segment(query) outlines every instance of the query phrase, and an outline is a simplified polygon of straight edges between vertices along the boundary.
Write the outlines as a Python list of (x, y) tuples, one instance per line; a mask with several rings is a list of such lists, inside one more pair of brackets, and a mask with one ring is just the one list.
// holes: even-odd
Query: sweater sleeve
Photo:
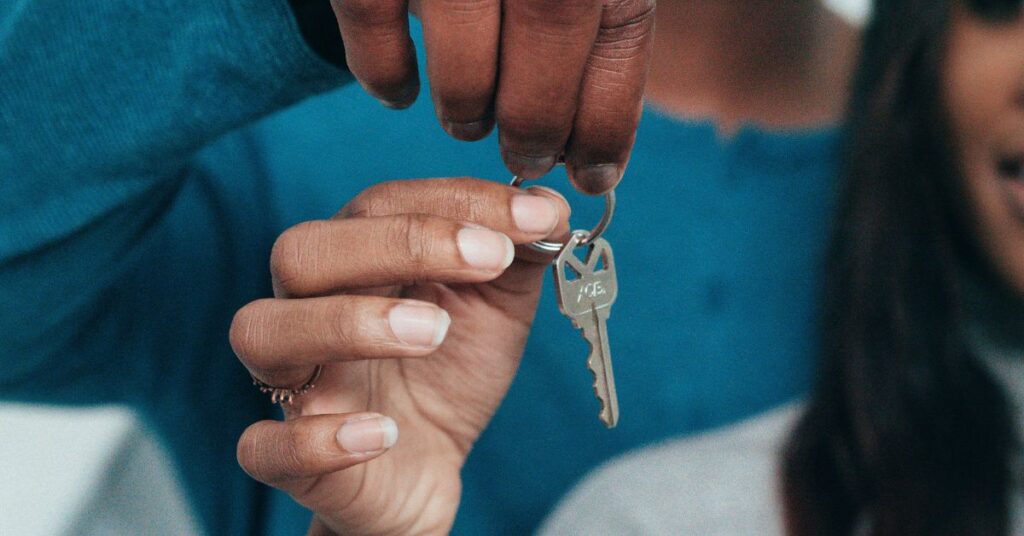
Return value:
[[(146, 307), (130, 307), (145, 300), (120, 297), (155, 259), (154, 242), (195, 255), (195, 225), (197, 212), (217, 222), (218, 202), (232, 195), (208, 196), (194, 204), (183, 195), (204, 196), (204, 186), (189, 183), (207, 174), (196, 155), (224, 134), (304, 98), (345, 83), (349, 75), (316, 56), (304, 43), (286, 0), (105, 0), (101, 2), (63, 2), (59, 0), (28, 0), (0, 4), (0, 298), (0, 394), (18, 399), (21, 391), (46, 399), (48, 390), (70, 389), (73, 382), (99, 382), (110, 399), (119, 399), (113, 380), (131, 373), (130, 351), (146, 335), (137, 330), (166, 312), (161, 294), (148, 295)], [(227, 253), (216, 241), (201, 253), (216, 260)], [(229, 187), (244, 190), (252, 186), (241, 182)], [(177, 226), (170, 218), (190, 218)]]

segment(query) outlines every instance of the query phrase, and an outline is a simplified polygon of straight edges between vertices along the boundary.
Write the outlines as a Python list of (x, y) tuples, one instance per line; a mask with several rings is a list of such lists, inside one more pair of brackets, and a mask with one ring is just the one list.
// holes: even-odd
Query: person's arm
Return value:
[[(136, 268), (153, 235), (186, 187), (196, 152), (227, 132), (306, 97), (343, 83), (349, 75), (313, 54), (303, 40), (286, 1), (241, 0), (158, 3), (113, 0), (97, 3), (73, 3), (38, 0), (0, 6), (0, 215), (0, 288), (5, 301), (0, 311), (0, 389), (5, 395), (44, 398), (47, 387), (67, 388), (69, 382), (95, 382), (93, 392), (102, 392), (102, 379), (127, 375), (121, 356), (100, 354), (117, 348), (129, 355), (139, 335), (130, 315), (110, 323), (111, 315), (125, 302), (117, 295), (125, 273)], [(153, 296), (152, 308), (133, 312), (138, 316), (160, 313), (162, 296)], [(189, 236), (175, 238), (188, 248)]]

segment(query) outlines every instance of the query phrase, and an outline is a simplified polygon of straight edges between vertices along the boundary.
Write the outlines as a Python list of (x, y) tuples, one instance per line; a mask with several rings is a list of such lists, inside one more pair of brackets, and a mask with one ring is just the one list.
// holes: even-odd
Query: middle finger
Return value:
[(263, 299), (249, 303), (236, 313), (230, 329), (230, 342), (237, 356), (256, 377), (271, 385), (297, 385), (310, 375), (313, 366), (338, 361), (426, 356), (442, 343), (450, 324), (450, 317), (444, 310), (433, 304), (420, 301), (357, 295), (341, 295), (298, 300), (284, 299)]
[(500, 77), (496, 101), (496, 112), (502, 156), (512, 173), (528, 178), (537, 178), (550, 170), (564, 149), (571, 131), (585, 66), (598, 32), (602, 13), (602, 2), (595, 0), (514, 0), (504, 2), (501, 39)]

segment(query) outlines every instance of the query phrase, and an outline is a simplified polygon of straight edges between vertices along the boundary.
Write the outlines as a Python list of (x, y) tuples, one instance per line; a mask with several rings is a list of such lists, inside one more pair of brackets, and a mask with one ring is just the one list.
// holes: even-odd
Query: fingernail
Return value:
[(457, 241), (460, 252), (466, 263), (475, 268), (490, 271), (504, 270), (511, 264), (514, 257), (514, 247), (510, 239), (503, 234), (481, 228), (464, 227), (458, 232)]
[(493, 125), (493, 121), (489, 119), (470, 122), (455, 122), (442, 120), (442, 126), (452, 137), (464, 141), (474, 141), (482, 139), (488, 135)]
[(527, 233), (548, 235), (558, 223), (558, 210), (553, 201), (542, 196), (518, 194), (512, 197), (511, 208), (513, 219), (520, 230)]
[(506, 165), (514, 172), (518, 175), (528, 179), (537, 178), (547, 173), (556, 164), (557, 160), (556, 155), (544, 156), (531, 156), (523, 155), (510, 151), (503, 151), (503, 155)]
[(586, 193), (595, 194), (601, 193), (612, 189), (617, 184), (621, 177), (621, 173), (617, 164), (599, 164), (577, 167), (572, 170), (572, 180), (573, 184)]
[(390, 310), (388, 319), (392, 331), (396, 338), (406, 345), (420, 347), (436, 347), (443, 341), (450, 325), (450, 317), (447, 312), (442, 309), (428, 306), (405, 304), (397, 304)]
[(395, 101), (387, 100), (383, 98), (378, 98), (378, 101), (384, 106), (390, 109), (395, 110), (403, 110), (408, 108), (414, 103), (414, 99), (412, 100), (401, 100)]
[(337, 432), (336, 437), (339, 444), (345, 451), (355, 454), (363, 454), (375, 452), (390, 448), (395, 444), (398, 438), (398, 430), (396, 422), (391, 418), (384, 416), (365, 416), (346, 421)]
[(363, 85), (364, 89), (386, 107), (396, 110), (400, 110), (408, 108), (415, 102), (419, 92), (419, 87), (418, 83), (414, 83), (402, 88), (400, 92), (396, 94), (385, 96), (373, 90), (367, 86)]
[(571, 206), (569, 202), (565, 196), (561, 193), (554, 189), (546, 186), (538, 185), (533, 185), (525, 189), (528, 191), (536, 190), (543, 191), (559, 199), (563, 202), (565, 207), (571, 212)]

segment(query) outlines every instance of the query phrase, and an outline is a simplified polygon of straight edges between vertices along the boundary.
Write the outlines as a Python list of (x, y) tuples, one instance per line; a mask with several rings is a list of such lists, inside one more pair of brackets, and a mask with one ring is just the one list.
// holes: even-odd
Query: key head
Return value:
[(555, 286), (560, 309), (567, 316), (575, 318), (591, 314), (595, 311), (606, 316), (617, 295), (617, 280), (615, 272), (614, 258), (610, 244), (601, 237), (583, 246), (588, 249), (584, 260), (580, 260), (575, 253), (581, 238), (574, 234), (554, 262)]

